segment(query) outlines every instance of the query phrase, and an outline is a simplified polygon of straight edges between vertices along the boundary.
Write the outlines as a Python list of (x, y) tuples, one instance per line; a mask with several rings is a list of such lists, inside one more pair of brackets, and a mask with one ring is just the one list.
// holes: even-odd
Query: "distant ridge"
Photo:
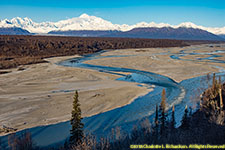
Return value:
[(125, 32), (113, 30), (115, 31), (106, 30), (108, 31), (101, 31), (97, 30), (97, 31), (92, 30), (64, 31), (53, 31), (49, 32), (49, 34), (62, 35), (70, 36), (87, 37), (117, 37), (136, 38), (140, 38), (159, 39), (170, 39), (189, 40), (211, 40), (220, 41), (224, 40), (223, 38), (206, 31), (199, 29), (181, 27), (177, 28), (165, 27), (159, 28), (153, 27), (149, 27), (151, 28), (135, 28), (129, 31), (123, 31)]
[(157, 28), (154, 27), (150, 28), (135, 28), (129, 31), (113, 35), (113, 36), (126, 37), (138, 38), (165, 39), (171, 39), (188, 40), (224, 40), (224, 39), (216, 35), (211, 33), (204, 30), (191, 28), (182, 27), (176, 28), (167, 27)]
[(224, 39), (225, 39), (225, 34), (219, 34), (221, 35), (217, 35), (219, 36)]
[(28, 31), (20, 28), (13, 27), (11, 28), (0, 28), (0, 35), (30, 35), (32, 34)]
[(120, 33), (122, 33), (122, 31), (112, 30), (71, 30), (67, 31), (52, 31), (47, 34), (60, 35), (70, 36), (85, 37), (108, 37), (106, 36), (110, 37), (111, 36), (112, 38), (112, 35), (116, 35)]

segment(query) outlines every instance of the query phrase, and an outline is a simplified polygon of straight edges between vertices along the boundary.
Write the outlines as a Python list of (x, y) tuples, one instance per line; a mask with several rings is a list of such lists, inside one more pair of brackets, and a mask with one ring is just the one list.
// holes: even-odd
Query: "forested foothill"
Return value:
[(23, 65), (47, 62), (42, 58), (46, 58), (58, 56), (68, 56), (77, 54), (80, 55), (88, 54), (97, 52), (101, 50), (107, 50), (133, 48), (145, 48), (168, 47), (180, 47), (187, 46), (191, 44), (202, 43), (207, 43), (207, 41), (186, 41), (178, 40), (156, 39), (145, 39), (123, 38), (102, 38), (92, 37), (94, 38), (89, 37), (85, 38), (86, 37), (76, 37), (54, 36), (35, 36), (13, 35), (0, 35), (0, 69), (5, 69), (18, 67), (19, 65)]

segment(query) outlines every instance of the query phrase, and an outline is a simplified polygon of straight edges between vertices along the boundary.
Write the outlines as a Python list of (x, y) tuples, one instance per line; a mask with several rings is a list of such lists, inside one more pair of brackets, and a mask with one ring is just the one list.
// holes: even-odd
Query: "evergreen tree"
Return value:
[(189, 116), (188, 114), (189, 118), (192, 116), (192, 107), (189, 106)]
[(64, 149), (67, 150), (69, 149), (69, 143), (67, 138), (64, 143)]
[(155, 120), (155, 126), (158, 126), (158, 105), (156, 103), (156, 107)]
[(219, 76), (219, 85), (222, 85), (221, 76)]
[(172, 110), (171, 124), (171, 128), (172, 130), (175, 129), (176, 122), (175, 119), (175, 111), (174, 104)]
[(167, 127), (167, 120), (166, 105), (166, 92), (164, 88), (162, 92), (162, 97), (160, 105), (160, 109), (158, 110), (160, 110), (160, 114), (159, 116), (160, 118), (159, 117), (160, 125), (160, 133), (161, 135), (164, 134)]
[(187, 105), (186, 105), (184, 114), (182, 119), (182, 123), (181, 127), (185, 129), (188, 129), (189, 127), (189, 121), (188, 112)]
[(82, 121), (81, 112), (80, 106), (78, 98), (78, 92), (76, 91), (73, 100), (74, 98), (73, 105), (72, 116), (70, 121), (72, 128), (70, 131), (71, 136), (70, 137), (69, 142), (70, 140), (70, 145), (76, 145), (79, 141), (80, 143), (83, 137), (83, 128), (84, 124), (80, 121)]
[(214, 72), (213, 74), (212, 87), (214, 89), (215, 89), (216, 83), (216, 77)]
[(153, 128), (153, 134), (155, 142), (157, 143), (159, 136), (158, 138), (159, 130), (159, 121), (158, 116), (159, 118), (158, 113), (158, 106), (156, 103), (156, 107), (155, 120), (154, 122), (155, 124)]

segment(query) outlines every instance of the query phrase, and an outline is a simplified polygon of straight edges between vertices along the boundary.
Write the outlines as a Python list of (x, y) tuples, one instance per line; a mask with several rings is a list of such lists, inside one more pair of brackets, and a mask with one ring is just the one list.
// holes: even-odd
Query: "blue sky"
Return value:
[(172, 24), (178, 24), (182, 22), (192, 22), (198, 25), (213, 27), (221, 27), (225, 26), (225, 0), (111, 0), (113, 1), (107, 0), (0, 0), (0, 19), (4, 19), (6, 18), (10, 19), (17, 16), (22, 17), (28, 17), (32, 19), (37, 22), (48, 21), (57, 21), (68, 18), (77, 17), (83, 13), (86, 13), (90, 15), (94, 15), (118, 24), (134, 24), (141, 21), (150, 22), (154, 21), (154, 22), (158, 23), (162, 22)]

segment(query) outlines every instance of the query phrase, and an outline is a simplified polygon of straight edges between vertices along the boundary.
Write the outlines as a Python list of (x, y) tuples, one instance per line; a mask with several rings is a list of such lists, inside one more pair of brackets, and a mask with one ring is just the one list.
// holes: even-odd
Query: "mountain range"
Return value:
[(14, 27), (10, 28), (0, 28), (0, 35), (30, 35), (32, 34), (28, 31), (21, 28), (17, 28)]
[[(101, 18), (94, 16), (90, 16), (86, 14), (82, 14), (81, 16), (74, 18), (69, 19), (56, 22), (44, 22), (38, 23), (33, 21), (29, 18), (23, 18), (17, 17), (10, 20), (6, 19), (0, 21), (0, 34), (26, 34), (27, 30), (29, 33), (28, 34), (34, 33), (35, 34), (50, 34), (65, 35), (80, 36), (115, 37), (124, 37), (147, 38), (164, 38), (200, 40), (221, 40), (225, 33), (225, 27), (219, 28), (207, 27), (195, 25), (194, 23), (189, 22), (185, 22), (178, 25), (172, 25), (164, 23), (159, 23), (159, 24), (152, 22), (149, 23), (143, 22), (138, 23), (134, 25), (130, 25), (124, 24), (120, 25), (118, 24), (114, 24)], [(220, 37), (216, 35), (223, 35)], [(6, 30), (10, 30), (7, 33)]]
[(49, 34), (56, 35), (74, 36), (83, 37), (115, 37), (134, 38), (141, 38), (160, 39), (170, 39), (189, 40), (215, 40), (220, 41), (225, 39), (221, 37), (211, 33), (204, 30), (191, 28), (180, 27), (178, 28), (164, 27), (160, 28), (152, 27), (144, 27), (142, 28), (135, 28), (131, 30), (127, 31), (108, 30), (104, 31), (100, 30), (86, 30), (66, 31), (53, 31), (49, 32)]

